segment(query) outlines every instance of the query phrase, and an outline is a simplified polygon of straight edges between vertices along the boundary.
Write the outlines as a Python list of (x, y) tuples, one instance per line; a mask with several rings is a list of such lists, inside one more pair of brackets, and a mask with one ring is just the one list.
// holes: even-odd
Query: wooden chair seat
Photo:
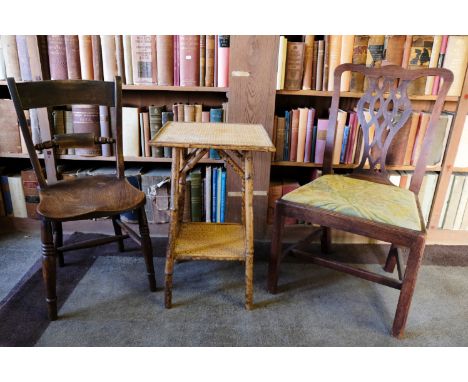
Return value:
[(145, 204), (145, 194), (131, 185), (125, 178), (121, 179), (111, 176), (96, 176), (79, 178), (55, 184), (45, 189), (40, 191), (40, 202), (37, 210), (40, 215), (46, 218), (59, 221), (66, 220), (82, 219), (91, 216), (95, 217), (100, 215), (107, 216), (118, 214), (125, 211), (136, 209)]
[(306, 205), (348, 216), (356, 217), (378, 223), (386, 224), (408, 229), (419, 231), (423, 229), (424, 224), (421, 219), (418, 210), (418, 201), (416, 195), (411, 191), (391, 185), (383, 184), (341, 175), (325, 175), (283, 196), (283, 200)]

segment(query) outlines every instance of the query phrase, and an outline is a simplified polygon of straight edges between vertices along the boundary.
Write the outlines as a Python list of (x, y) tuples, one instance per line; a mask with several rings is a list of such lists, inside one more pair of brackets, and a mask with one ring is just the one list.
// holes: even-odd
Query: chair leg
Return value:
[(278, 206), (275, 210), (274, 225), (272, 235), (271, 249), (270, 256), (268, 274), (268, 291), (273, 294), (277, 293), (278, 280), (279, 274), (279, 270), (281, 261), (282, 253), (282, 239), (284, 228), (284, 223), (285, 217), (279, 211)]
[(403, 336), (409, 310), (416, 283), (418, 271), (420, 267), (423, 258), (425, 243), (425, 238), (420, 238), (413, 245), (410, 250), (401, 289), (398, 303), (392, 329), (392, 335), (398, 338), (402, 338)]
[(392, 244), (390, 248), (389, 253), (387, 257), (386, 262), (383, 268), (384, 270), (385, 271), (389, 273), (393, 273), (397, 262), (398, 251), (396, 246)]
[(138, 215), (139, 229), (141, 240), (141, 246), (146, 266), (150, 289), (152, 291), (156, 291), (156, 283), (154, 267), (153, 258), (153, 254), (151, 240), (149, 233), (149, 229), (145, 211), (143, 206), (138, 211)]
[(322, 227), (321, 242), (321, 252), (327, 254), (331, 252), (331, 229), (328, 227)]
[(168, 256), (166, 260), (165, 273), (165, 308), (169, 310), (172, 306), (172, 296), (173, 274), (174, 260), (173, 256)]
[(62, 267), (65, 265), (64, 260), (64, 256), (62, 251), (58, 251), (57, 248), (63, 246), (63, 234), (62, 223), (60, 222), (54, 222), (53, 225), (55, 236), (54, 243), (55, 241), (56, 254), (58, 261), (59, 266)]
[(42, 220), (41, 223), (41, 236), (42, 268), (43, 277), (46, 288), (46, 299), (48, 311), (48, 318), (52, 321), (57, 319), (57, 307), (56, 284), (56, 253), (53, 238), (52, 225), (50, 221)]
[[(122, 231), (120, 226), (117, 224), (117, 220), (121, 220), (119, 216), (114, 216), (113, 218), (112, 216), (112, 221), (115, 235), (122, 235)], [(124, 250), (124, 243), (123, 239), (120, 239), (117, 241), (118, 245), (119, 252), (123, 252)]]

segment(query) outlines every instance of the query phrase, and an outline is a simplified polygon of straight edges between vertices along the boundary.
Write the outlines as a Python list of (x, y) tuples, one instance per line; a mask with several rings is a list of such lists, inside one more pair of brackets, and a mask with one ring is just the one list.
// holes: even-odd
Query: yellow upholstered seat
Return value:
[(288, 201), (336, 212), (345, 215), (361, 218), (375, 222), (421, 231), (421, 224), (415, 194), (408, 190), (394, 186), (377, 183), (341, 175), (325, 175), (285, 195), (282, 199)]

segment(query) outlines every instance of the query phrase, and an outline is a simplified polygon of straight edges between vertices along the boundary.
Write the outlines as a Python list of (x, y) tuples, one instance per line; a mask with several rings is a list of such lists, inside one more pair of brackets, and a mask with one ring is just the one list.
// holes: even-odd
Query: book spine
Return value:
[(28, 218), (36, 219), (40, 218), (37, 212), (37, 207), (39, 203), (39, 196), (38, 183), (36, 175), (34, 170), (21, 170), (21, 176), (25, 201), (26, 209)]
[(316, 81), (314, 85), (314, 89), (320, 91), (322, 90), (323, 75), (324, 55), (324, 40), (320, 40), (316, 43), (318, 43), (317, 54), (316, 77)]
[(210, 87), (214, 87), (214, 61), (215, 39), (215, 35), (206, 35), (205, 64), (206, 69), (205, 76), (205, 86)]
[[(173, 121), (173, 119), (174, 113), (171, 111), (167, 112), (162, 112), (162, 126), (163, 126), (169, 121)], [(172, 148), (170, 147), (164, 147), (163, 150), (165, 159), (166, 158), (171, 158), (172, 156)]]
[(313, 47), (312, 69), (311, 85), (311, 89), (316, 90), (317, 78), (317, 74), (318, 56), (319, 42), (315, 40)]
[(222, 169), (221, 174), (221, 185), (220, 196), (221, 194), (220, 203), (220, 223), (224, 223), (225, 221), (226, 200), (226, 171)]
[(156, 35), (157, 59), (157, 65), (158, 71), (157, 75), (158, 81), (158, 85), (167, 86), (174, 86), (174, 36), (170, 35)]
[(195, 105), (184, 105), (184, 122), (195, 122)]
[(14, 175), (16, 176), (9, 176), (8, 181), (10, 192), (13, 210), (13, 216), (20, 218), (27, 218), (27, 212), (21, 176)]
[(311, 160), (312, 141), (312, 137), (314, 122), (315, 113), (315, 109), (311, 108), (308, 110), (307, 121), (306, 140), (305, 145), (304, 162), (310, 162)]
[(116, 54), (117, 71), (117, 75), (121, 77), (122, 83), (126, 84), (127, 83), (125, 70), (124, 55), (123, 36), (121, 35), (115, 35), (114, 38), (115, 38)]
[(194, 222), (202, 222), (202, 201), (201, 196), (202, 192), (201, 187), (202, 187), (201, 182), (201, 171), (195, 171), (190, 174), (191, 200), (191, 220)]
[(328, 82), (329, 62), (329, 48), (330, 36), (325, 34), (324, 39), (324, 52), (323, 67), (322, 74), (323, 72), (322, 81), (322, 91), (326, 91), (328, 88)]
[(157, 55), (157, 47), (156, 45), (157, 43), (155, 34), (150, 36), (151, 46), (151, 67), (152, 83), (158, 85), (158, 74)]
[[(218, 122), (218, 123), (223, 121), (223, 109), (217, 108), (211, 108), (210, 111), (210, 122)], [(213, 159), (220, 159), (220, 157), (216, 149), (210, 149), (210, 158)]]
[(205, 171), (205, 221), (209, 223), (210, 221), (211, 223), (211, 199), (212, 177), (212, 170), (211, 166), (206, 166)]
[[(162, 126), (162, 114), (164, 107), (149, 106), (149, 116), (150, 134), (152, 140)], [(157, 147), (151, 146), (151, 156), (153, 157), (160, 158), (164, 156), (164, 151), (162, 147)]]
[(299, 108), (299, 112), (298, 135), (298, 139), (296, 159), (297, 162), (303, 162), (304, 160), (305, 149), (306, 137), (307, 128), (308, 108)]
[(176, 86), (180, 86), (180, 68), (179, 55), (180, 51), (179, 42), (179, 36), (177, 35), (175, 36), (174, 37), (174, 85)]
[(202, 106), (201, 104), (197, 104), (195, 105), (194, 106), (195, 118), (195, 122), (202, 122)]
[[(74, 133), (91, 133), (96, 136), (100, 136), (100, 121), (99, 106), (89, 105), (72, 105), (72, 111), (73, 125)], [(75, 154), (85, 156), (97, 156), (101, 155), (101, 145), (96, 145), (90, 148), (75, 148)]]
[(4, 175), (0, 176), (1, 189), (3, 196), (5, 211), (6, 216), (13, 216), (13, 208), (10, 190), (8, 180), (8, 176)]
[(94, 80), (103, 80), (103, 62), (101, 44), (101, 39), (99, 35), (92, 35), (91, 39), (92, 41), (92, 46), (93, 68), (93, 74)]
[[(111, 137), (110, 121), (109, 108), (101, 105), (99, 108), (100, 135), (103, 137)], [(110, 144), (101, 145), (102, 155), (106, 157), (112, 156), (112, 151), (113, 146)]]
[[(365, 65), (367, 60), (367, 49), (368, 45), (369, 37), (368, 35), (356, 35), (354, 39), (353, 50), (352, 63), (359, 65)], [(350, 85), (349, 91), (353, 92), (362, 92), (364, 84), (364, 74), (357, 72), (351, 72)]]
[[(443, 66), (448, 40), (448, 35), (443, 35), (442, 38), (440, 50), (437, 65), (438, 68), (442, 68)], [(440, 79), (439, 75), (434, 78), (434, 81), (432, 89), (432, 95), (437, 95), (439, 90)]]
[(341, 35), (331, 35), (330, 38), (329, 51), (328, 84), (328, 91), (333, 91), (334, 81), (334, 72), (336, 68), (340, 62), (341, 53), (342, 37)]
[[(342, 37), (341, 46), (340, 59), (339, 63), (342, 64), (348, 63), (352, 63), (353, 55), (354, 40), (355, 36), (353, 35), (344, 35)], [(350, 91), (351, 72), (347, 71), (342, 74), (340, 88), (341, 91)]]
[(219, 167), (218, 171), (217, 184), (217, 188), (216, 207), (216, 222), (219, 223), (221, 222), (221, 205), (222, 185), (222, 175), (223, 169)]
[(219, 44), (218, 39), (219, 41), (219, 36), (217, 35), (215, 35), (215, 39), (214, 56), (214, 87), (217, 87), (218, 85), (218, 48)]
[(294, 42), (288, 42), (287, 46), (286, 67), (284, 89), (289, 90), (297, 90), (301, 89), (302, 82), (302, 78), (304, 59), (304, 43)]
[(180, 50), (179, 54), (180, 72), (180, 86), (199, 86), (199, 45), (200, 35), (179, 35)]
[(403, 68), (407, 68), (409, 60), (411, 47), (412, 43), (412, 35), (407, 35), (405, 41), (404, 47), (402, 60), (401, 65)]
[[(434, 40), (432, 48), (431, 56), (429, 64), (429, 68), (436, 68), (438, 65), (439, 58), (443, 36), (439, 35), (435, 36), (434, 35)], [(431, 95), (435, 77), (433, 76), (429, 76), (426, 80), (426, 84), (424, 94), (427, 95)]]
[(328, 119), (319, 119), (317, 125), (316, 141), (315, 148), (315, 163), (323, 163), (325, 148), (326, 139), (328, 123)]
[(1, 38), (3, 54), (5, 65), (6, 76), (15, 78), (16, 81), (22, 81), (17, 46), (16, 39), (15, 35), (2, 35)]
[(218, 87), (229, 87), (229, 67), (230, 45), (230, 35), (220, 35), (218, 39), (219, 46), (218, 47)]
[[(2, 37), (0, 34), (0, 80), (5, 80), (7, 76), (6, 74), (6, 70), (4, 57), (2, 41)], [(1, 209), (1, 205), (0, 207)], [(3, 214), (2, 216), (4, 216)]]
[(149, 143), (151, 138), (149, 120), (149, 112), (141, 112), (140, 115), (140, 127), (143, 132), (142, 145), (142, 156), (149, 157), (151, 157), (151, 148)]
[(313, 79), (313, 75), (314, 69), (313, 71), (314, 55), (314, 48), (315, 44), (313, 35), (306, 35), (305, 38), (305, 42), (304, 65), (304, 72), (302, 85), (302, 89), (306, 90), (310, 90), (312, 87)]
[(112, 35), (101, 35), (100, 37), (101, 41), (102, 53), (103, 73), (103, 77), (104, 81), (114, 81), (115, 77), (117, 74), (117, 67), (116, 52), (115, 37)]
[(132, 54), (131, 41), (131, 36), (129, 35), (124, 35), (123, 38), (124, 59), (125, 75), (125, 84), (129, 85), (133, 85), (134, 84), (133, 77)]
[[(50, 69), (50, 65), (48, 55), (48, 41), (46, 35), (39, 35), (35, 36), (37, 48), (39, 52), (39, 58), (41, 69), (41, 75), (40, 79), (47, 80), (51, 80)], [(38, 79), (33, 73), (33, 80), (40, 80)], [(30, 57), (32, 56), (30, 52)], [(31, 68), (33, 72), (33, 68), (31, 67)]]
[(80, 62), (81, 76), (83, 80), (94, 80), (93, 65), (93, 58), (92, 39), (91, 35), (78, 35), (79, 47), (79, 56)]
[(283, 160), (285, 161), (289, 161), (290, 159), (290, 144), (291, 138), (290, 140), (291, 134), (290, 111), (289, 113), (289, 111), (285, 111), (285, 132), (284, 147)]
[(67, 64), (65, 43), (65, 39), (63, 35), (47, 35), (48, 47), (48, 53), (49, 57), (51, 80), (64, 80), (68, 79), (68, 73)]
[(80, 59), (79, 40), (77, 35), (65, 35), (64, 38), (66, 55), (67, 67), (68, 78), (73, 80), (77, 79), (81, 79), (81, 68)]
[(298, 136), (299, 126), (299, 111), (298, 109), (294, 109), (293, 111), (292, 109), (291, 128), (291, 143), (290, 156), (289, 160), (295, 162), (297, 159)]
[(218, 183), (217, 179), (219, 170), (216, 166), (212, 170), (212, 200), (211, 217), (211, 221), (216, 223), (217, 219), (216, 213), (217, 209), (217, 187)]
[(342, 144), (341, 148), (340, 157), (340, 163), (345, 163), (345, 157), (348, 140), (350, 130), (350, 126), (349, 125), (344, 127)]
[(124, 157), (138, 157), (140, 152), (140, 142), (139, 113), (139, 109), (134, 107), (122, 107), (122, 133), (123, 153)]
[(16, 38), (17, 47), (17, 51), (19, 63), (21, 77), (23, 81), (32, 81), (31, 67), (30, 66), (28, 49), (27, 42), (27, 36), (23, 35), (17, 35)]
[(205, 86), (206, 66), (206, 35), (200, 35), (200, 51), (199, 55), (200, 59), (200, 68), (199, 72), (200, 74), (200, 78), (199, 80), (200, 86)]
[(151, 35), (135, 35), (131, 37), (132, 60), (133, 74), (133, 78), (134, 84), (151, 84), (153, 80), (152, 69), (152, 52)]

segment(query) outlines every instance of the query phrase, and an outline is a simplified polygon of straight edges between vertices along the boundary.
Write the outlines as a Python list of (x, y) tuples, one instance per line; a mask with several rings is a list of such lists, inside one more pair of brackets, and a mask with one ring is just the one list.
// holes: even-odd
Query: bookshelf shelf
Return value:
[[(304, 96), (323, 97), (331, 97), (333, 92), (329, 91), (303, 90), (277, 90), (275, 94), (282, 95)], [(412, 100), (423, 101), (435, 101), (437, 97), (432, 95), (414, 95), (408, 97)], [(365, 93), (357, 92), (341, 92), (340, 96), (347, 98), (359, 98)], [(459, 97), (457, 96), (446, 96), (446, 102), (459, 102)]]
[(159, 91), (182, 92), (194, 92), (217, 93), (225, 93), (229, 91), (229, 88), (223, 87), (208, 87), (202, 86), (204, 87), (198, 86), (169, 86), (147, 85), (122, 85), (122, 89), (125, 91)]
[[(272, 166), (283, 167), (300, 167), (319, 168), (323, 167), (323, 164), (319, 163), (302, 162), (282, 161), (278, 161), (276, 162), (272, 162)], [(390, 165), (386, 165), (387, 170), (398, 170), (413, 171), (415, 168), (415, 166), (407, 165), (396, 165), (394, 166)], [(332, 166), (335, 169), (352, 169), (357, 167), (357, 164), (336, 164)], [(441, 171), (441, 166), (428, 166), (426, 171)], [(453, 171), (464, 172), (468, 172), (468, 168), (460, 168)]]

